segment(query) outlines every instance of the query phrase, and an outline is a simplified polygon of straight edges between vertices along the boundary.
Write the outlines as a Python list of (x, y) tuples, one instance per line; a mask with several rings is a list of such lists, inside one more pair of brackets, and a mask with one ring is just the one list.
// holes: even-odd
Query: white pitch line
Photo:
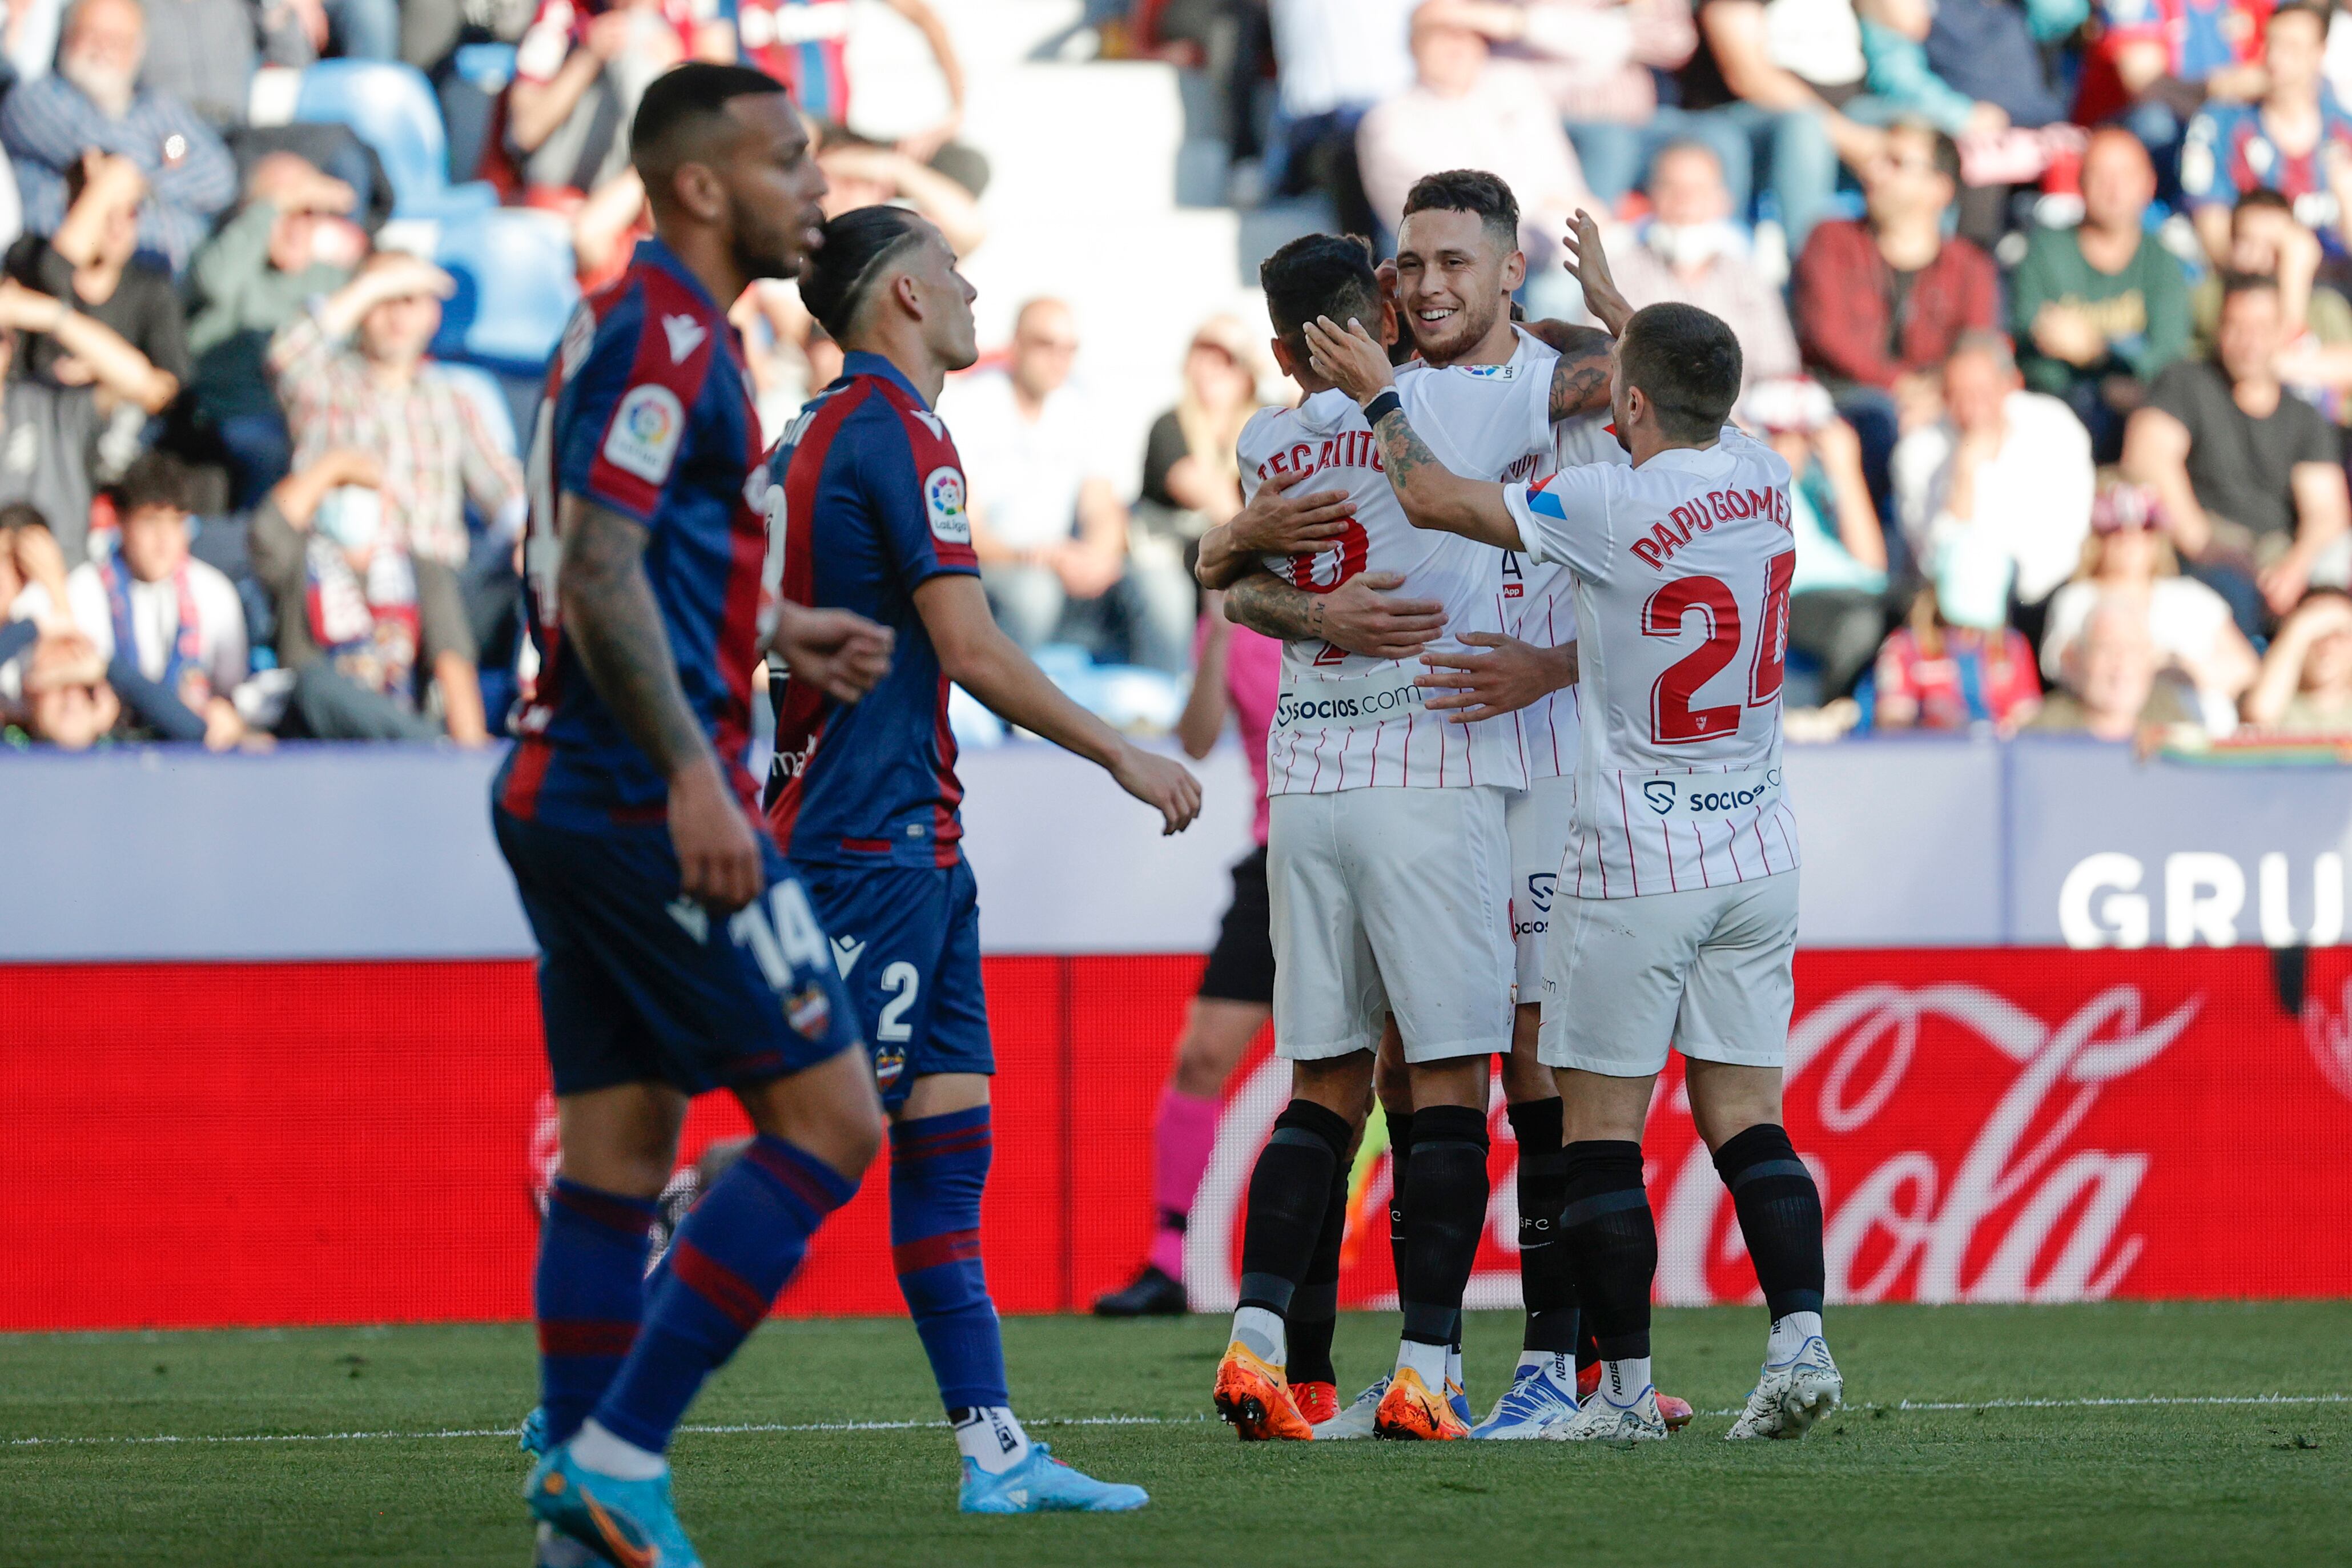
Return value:
[[(1932, 1401), (1904, 1399), (1886, 1404), (1860, 1404), (1844, 1407), (1851, 1411), (1946, 1412), (1988, 1409), (2086, 1409), (2174, 1406), (2306, 1406), (2352, 1404), (2352, 1394), (2336, 1394), (2225, 1396), (2126, 1396), (2051, 1399), (2001, 1398), (1975, 1401)], [(514, 1427), (290, 1434), (114, 1436), (23, 1436), (6, 1439), (10, 1447), (413, 1441), (516, 1437)], [(867, 1420), (801, 1423), (747, 1423), (685, 1426), (681, 1432), (697, 1435), (849, 1433), (949, 1429), (943, 1420)], [(1211, 1418), (1206, 1414), (1185, 1416), (1118, 1415), (1037, 1419), (1031, 1424), (1040, 1427), (1172, 1426), (1206, 1424)], [(1717, 1417), (1740, 1415), (1738, 1406), (1698, 1413)]]

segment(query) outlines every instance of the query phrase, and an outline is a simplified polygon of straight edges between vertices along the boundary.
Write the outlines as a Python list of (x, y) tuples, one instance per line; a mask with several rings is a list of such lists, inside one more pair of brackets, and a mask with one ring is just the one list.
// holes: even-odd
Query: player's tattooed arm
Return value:
[(1341, 538), (1357, 508), (1343, 489), (1293, 493), (1293, 488), (1307, 477), (1304, 470), (1269, 474), (1240, 514), (1203, 532), (1195, 575), (1206, 589), (1223, 589), (1256, 566), (1261, 555), (1313, 552)]
[(1228, 620), (1283, 640), (1321, 640), (1345, 652), (1375, 658), (1405, 658), (1418, 656), (1444, 628), (1443, 605), (1435, 600), (1394, 598), (1390, 591), (1403, 585), (1403, 577), (1394, 573), (1361, 573), (1326, 593), (1307, 593), (1260, 568), (1240, 578), (1226, 594), (1224, 610)]
[(682, 893), (724, 911), (739, 908), (761, 891), (765, 873), (750, 823), (729, 788), (705, 734), (683, 691), (662, 613), (642, 567), (648, 531), (626, 517), (572, 495), (561, 501), (562, 552), (557, 574), (560, 626), (584, 665), (590, 680), (629, 739), (640, 748), (669, 784), (668, 823), (680, 866)]
[(1611, 406), (1611, 336), (1600, 329), (1547, 320), (1528, 324), (1527, 330), (1559, 352), (1549, 390), (1549, 418), (1554, 422), (1605, 411)]

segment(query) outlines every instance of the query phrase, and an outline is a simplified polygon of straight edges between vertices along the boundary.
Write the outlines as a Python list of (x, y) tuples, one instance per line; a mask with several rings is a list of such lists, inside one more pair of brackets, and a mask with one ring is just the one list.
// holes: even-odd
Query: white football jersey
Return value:
[[(1412, 683), (1424, 668), (1416, 660), (1378, 659), (1351, 655), (1317, 638), (1285, 642), (1281, 691), (1267, 741), (1269, 795), (1326, 793), (1368, 786), (1440, 787), (1482, 785), (1524, 788), (1527, 777), (1517, 726), (1509, 717), (1464, 726), (1425, 710), (1426, 693)], [(1353, 400), (1335, 388), (1310, 396), (1297, 409), (1263, 409), (1246, 424), (1236, 446), (1245, 497), (1273, 473), (1306, 470), (1313, 474), (1299, 489), (1344, 490), (1358, 507), (1346, 535), (1320, 552), (1263, 559), (1276, 575), (1307, 592), (1327, 593), (1364, 571), (1401, 574), (1400, 596), (1436, 600), (1443, 605), (1447, 627), (1432, 647), (1458, 649), (1463, 632), (1500, 632), (1504, 624), (1493, 548), (1449, 533), (1417, 529), (1408, 521), (1386, 478), (1376, 439)]]
[(1622, 898), (1716, 886), (1794, 869), (1800, 864), (1796, 827), (1782, 790), (1781, 698), (1793, 561), (1787, 464), (1768, 447), (1727, 426), (1714, 447), (1662, 451), (1639, 468), (1594, 465), (1566, 468), (1536, 484), (1506, 486), (1504, 496), (1530, 556), (1564, 564), (1573, 574), (1579, 616), (1582, 729), (1572, 842), (1561, 876), (1577, 897)]

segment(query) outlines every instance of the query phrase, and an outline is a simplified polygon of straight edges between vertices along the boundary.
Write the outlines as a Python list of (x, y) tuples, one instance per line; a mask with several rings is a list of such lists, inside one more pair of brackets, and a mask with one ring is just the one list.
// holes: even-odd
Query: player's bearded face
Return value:
[(1509, 258), (1486, 233), (1475, 214), (1431, 210), (1408, 216), (1398, 259), (1397, 301), (1417, 349), (1431, 361), (1443, 364), (1471, 350), (1492, 331), (1507, 307)]

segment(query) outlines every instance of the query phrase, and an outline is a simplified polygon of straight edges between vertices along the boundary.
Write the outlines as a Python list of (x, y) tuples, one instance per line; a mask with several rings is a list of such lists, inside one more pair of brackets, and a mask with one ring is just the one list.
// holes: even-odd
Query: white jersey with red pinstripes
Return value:
[(1725, 885), (1798, 868), (1798, 834), (1783, 789), (1781, 707), (1790, 584), (1795, 558), (1790, 522), (1788, 466), (1769, 448), (1727, 426), (1713, 447), (1661, 451), (1638, 468), (1595, 464), (1566, 468), (1533, 485), (1507, 485), (1503, 495), (1531, 557), (1564, 565), (1573, 576), (1580, 625), (1580, 735), (1571, 847), (1561, 877), (1573, 897), (1618, 899)]
[[(1515, 721), (1507, 718), (1462, 726), (1424, 710), (1425, 694), (1412, 683), (1424, 669), (1418, 662), (1353, 656), (1316, 638), (1285, 641), (1281, 687), (1267, 740), (1268, 795), (1329, 793), (1364, 787), (1525, 786), (1527, 776)], [(1494, 549), (1454, 535), (1413, 528), (1387, 481), (1376, 439), (1353, 400), (1334, 388), (1310, 396), (1297, 409), (1262, 409), (1240, 434), (1237, 455), (1245, 496), (1276, 472), (1309, 471), (1301, 490), (1342, 489), (1358, 508), (1344, 537), (1319, 552), (1265, 557), (1263, 563), (1283, 580), (1310, 593), (1327, 593), (1365, 571), (1396, 573), (1404, 579), (1398, 595), (1443, 604), (1447, 630), (1432, 647), (1455, 649), (1466, 631), (1500, 632), (1504, 624)]]
[[(1507, 608), (1518, 606), (1511, 635), (1537, 647), (1555, 647), (1578, 639), (1578, 623), (1572, 574), (1558, 563), (1537, 561), (1521, 552), (1504, 552)], [(1580, 745), (1579, 689), (1571, 685), (1529, 705), (1518, 712), (1531, 779), (1574, 775)], [(1563, 421), (1551, 427), (1554, 460), (1543, 474), (1590, 463), (1627, 466), (1631, 460), (1612, 432), (1607, 415), (1593, 415)], [(1515, 598), (1507, 595), (1515, 575), (1521, 591)]]

